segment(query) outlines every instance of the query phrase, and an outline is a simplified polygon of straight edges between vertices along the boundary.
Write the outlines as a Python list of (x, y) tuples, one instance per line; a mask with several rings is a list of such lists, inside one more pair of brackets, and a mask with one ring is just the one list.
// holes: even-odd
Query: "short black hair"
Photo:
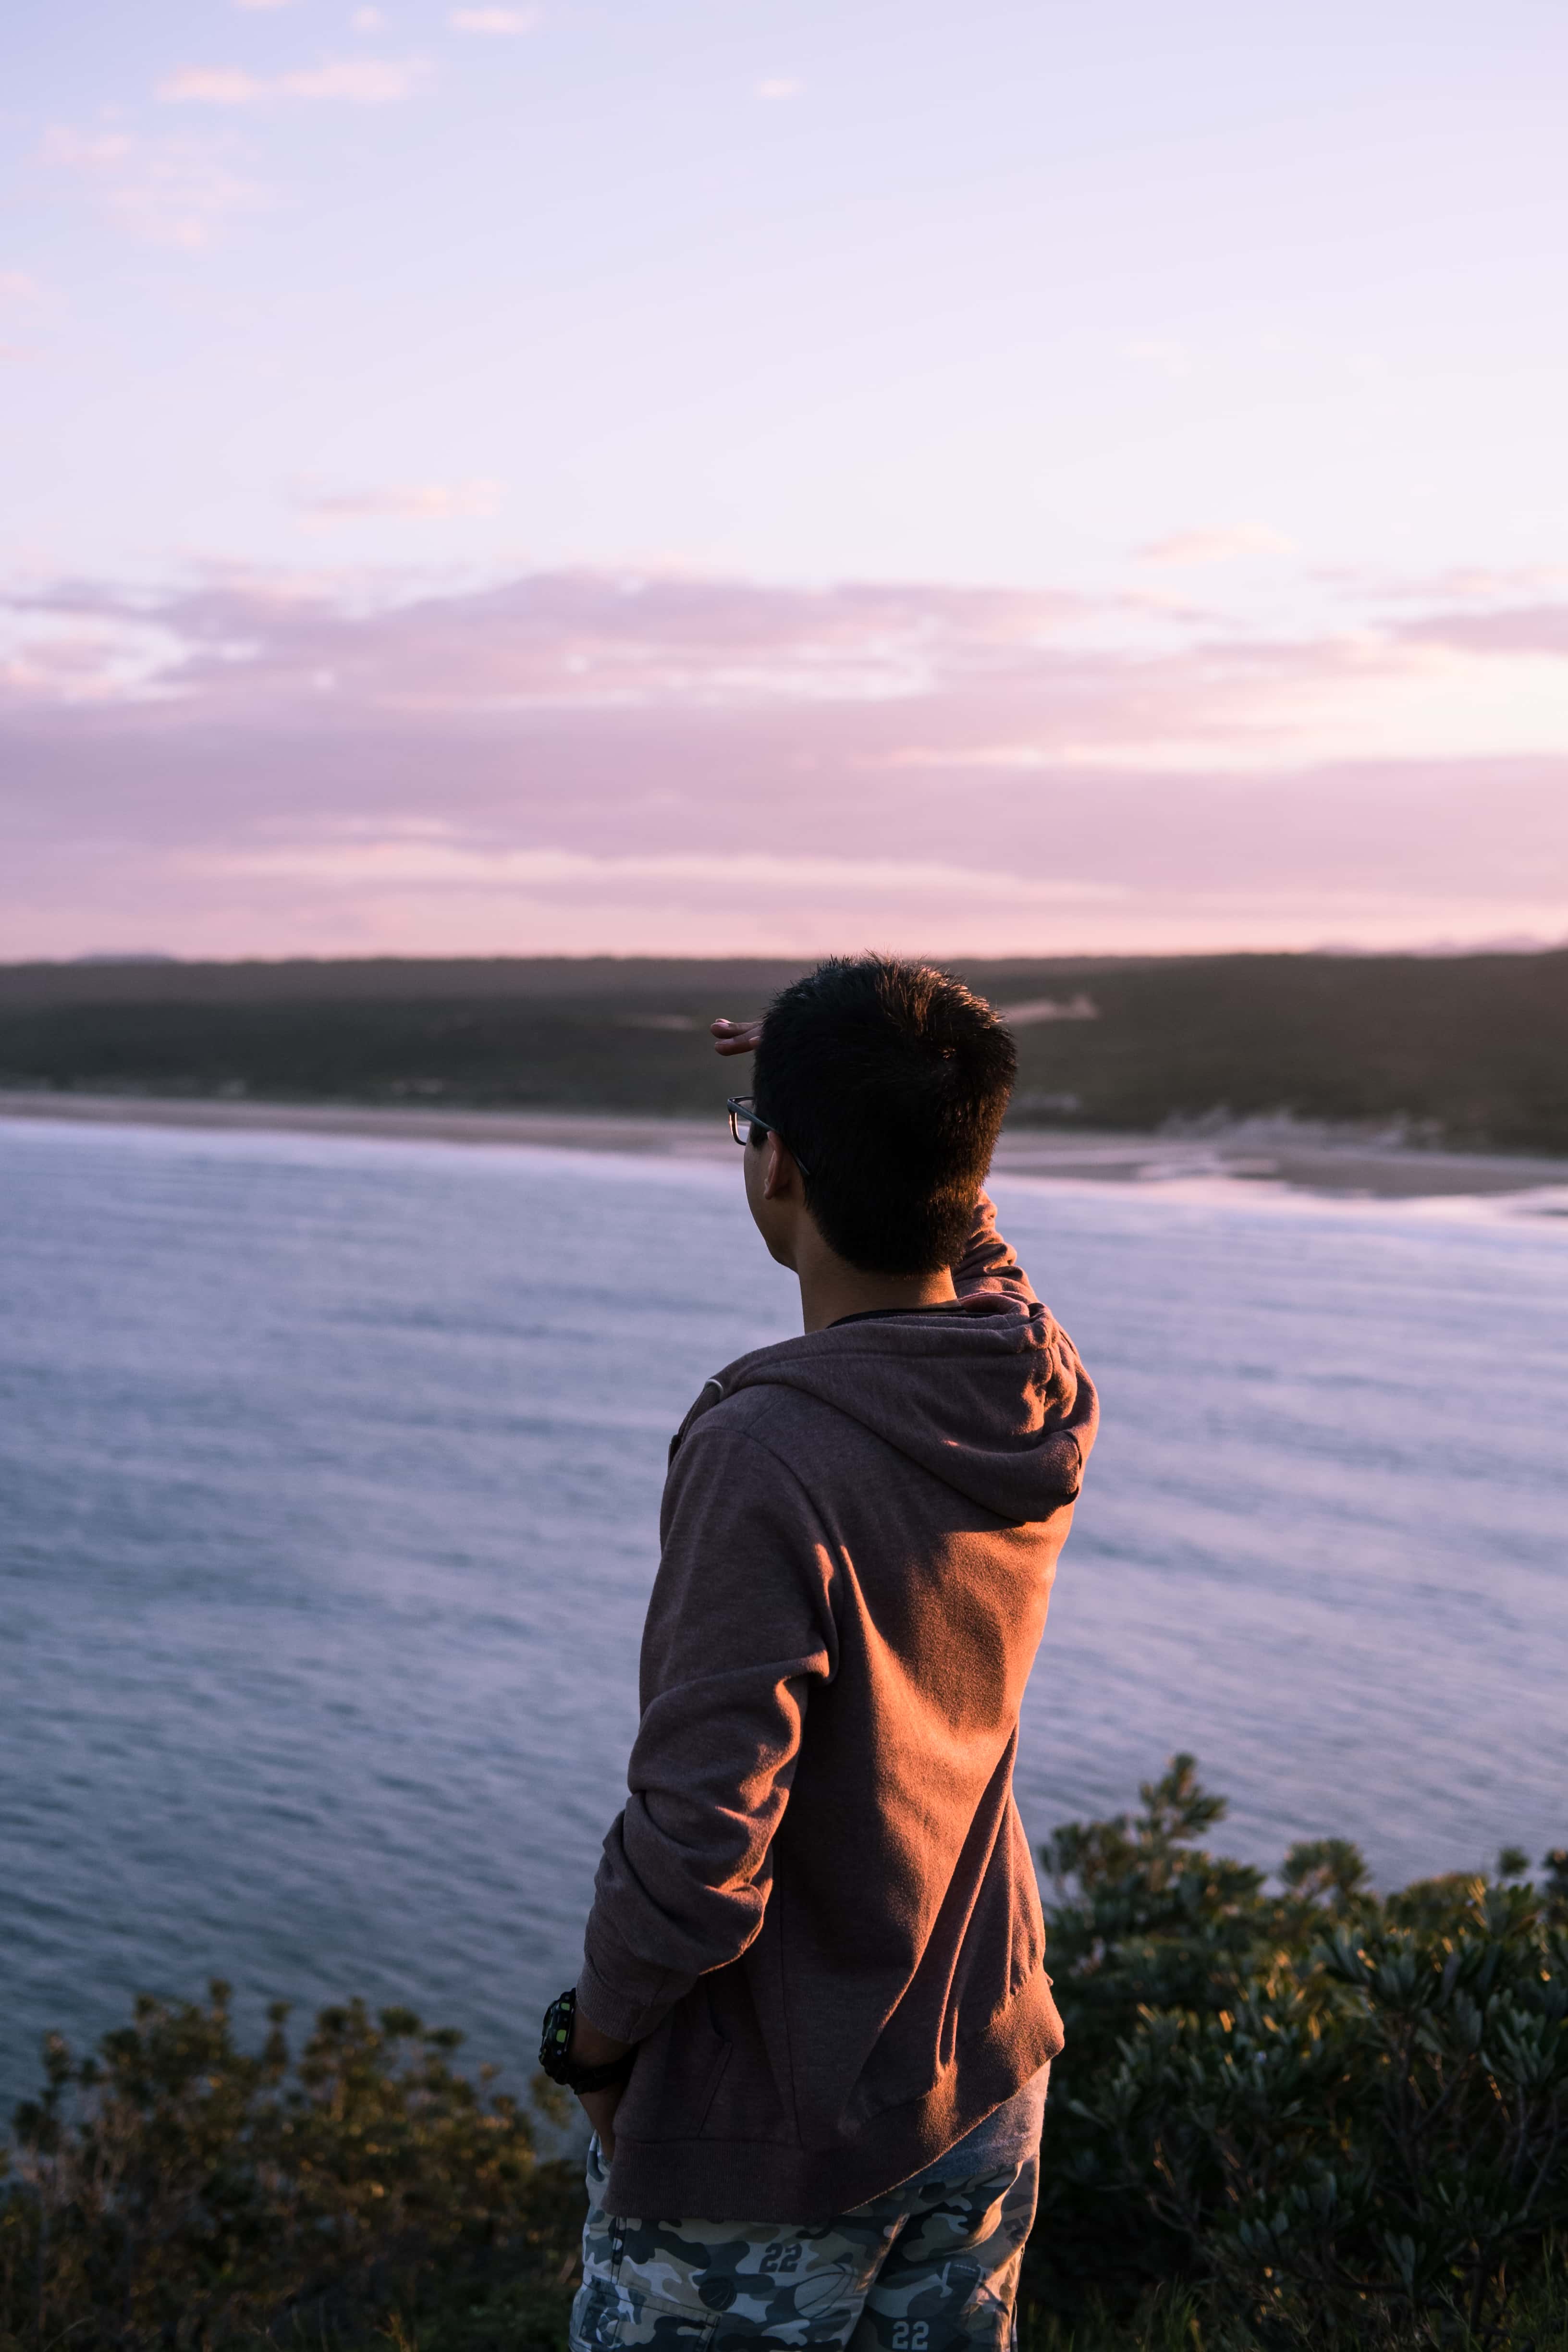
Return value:
[(806, 1205), (829, 1247), (860, 1270), (895, 1275), (931, 1274), (957, 1263), (1016, 1074), (1014, 1043), (988, 1003), (956, 978), (931, 966), (869, 954), (830, 959), (782, 991), (766, 1011), (755, 1058), (756, 1108), (801, 1161)]

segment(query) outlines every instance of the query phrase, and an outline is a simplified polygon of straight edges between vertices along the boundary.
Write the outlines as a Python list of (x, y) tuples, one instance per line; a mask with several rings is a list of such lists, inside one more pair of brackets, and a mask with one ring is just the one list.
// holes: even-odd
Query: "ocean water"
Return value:
[[(709, 1371), (792, 1328), (793, 1287), (759, 1250), (730, 1166), (417, 1143), (9, 1123), (0, 1139), (0, 2100), (31, 2088), (46, 2028), (82, 2040), (121, 2020), (137, 1988), (187, 1994), (224, 1973), (252, 2014), (263, 1998), (407, 2000), (523, 2081), (543, 2000), (574, 1974), (600, 1836), (620, 1801), (667, 1436)], [(1333, 1204), (1249, 1190), (1013, 1182), (996, 1185), (1005, 1225), (1100, 1382), (1106, 1417), (1026, 1706), (1018, 1794), (1029, 1831), (1123, 1805), (1178, 1746), (1232, 1801), (1228, 1848), (1268, 1864), (1304, 1834), (1358, 1837), (1384, 1883), (1568, 1839), (1568, 1222), (1457, 1206)]]

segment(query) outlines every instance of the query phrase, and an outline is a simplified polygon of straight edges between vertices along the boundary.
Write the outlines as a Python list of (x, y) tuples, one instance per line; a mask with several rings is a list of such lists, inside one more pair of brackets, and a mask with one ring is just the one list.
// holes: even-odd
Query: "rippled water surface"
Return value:
[[(4, 1124), (0, 1150), (0, 2095), (30, 2086), (44, 2027), (86, 2035), (119, 2020), (133, 1989), (193, 1992), (215, 1970), (256, 1997), (408, 1999), (521, 2075), (541, 2000), (572, 1975), (600, 1835), (619, 1801), (667, 1434), (710, 1370), (792, 1328), (792, 1291), (759, 1251), (727, 1165), (328, 1139)], [(1100, 1381), (1107, 1417), (1028, 1700), (1018, 1793), (1030, 1831), (1130, 1801), (1137, 1780), (1184, 1745), (1233, 1801), (1230, 1845), (1265, 1863), (1304, 1833), (1358, 1836), (1384, 1880), (1568, 1840), (1568, 1224), (1443, 1212), (1018, 1181), (997, 1186), (1006, 1228)]]

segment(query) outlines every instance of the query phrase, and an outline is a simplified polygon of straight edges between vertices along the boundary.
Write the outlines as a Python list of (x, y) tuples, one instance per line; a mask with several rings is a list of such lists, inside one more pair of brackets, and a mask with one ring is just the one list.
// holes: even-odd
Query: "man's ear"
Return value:
[(766, 1160), (762, 1197), (768, 1200), (788, 1196), (797, 1180), (797, 1171), (793, 1157), (774, 1131), (769, 1130), (765, 1145)]

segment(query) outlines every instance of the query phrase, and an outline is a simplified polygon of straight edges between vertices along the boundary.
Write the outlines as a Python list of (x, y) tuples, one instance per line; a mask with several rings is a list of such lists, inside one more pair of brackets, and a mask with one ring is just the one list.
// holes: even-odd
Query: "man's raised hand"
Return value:
[(721, 1017), (714, 1020), (710, 1025), (716, 1043), (715, 1050), (721, 1056), (731, 1056), (752, 1053), (755, 1048), (762, 1034), (763, 1021), (760, 1016), (751, 1020), (739, 1022)]

